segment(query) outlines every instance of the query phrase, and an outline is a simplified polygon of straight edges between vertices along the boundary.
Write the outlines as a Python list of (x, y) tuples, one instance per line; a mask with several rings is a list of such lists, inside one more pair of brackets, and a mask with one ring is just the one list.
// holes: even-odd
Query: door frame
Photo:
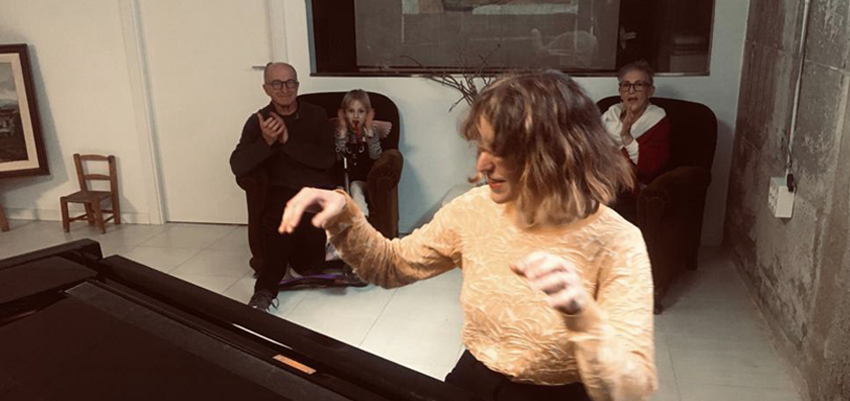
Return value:
[[(147, 195), (148, 211), (148, 221), (138, 221), (142, 223), (161, 225), (169, 221), (164, 195), (161, 163), (156, 130), (156, 117), (154, 112), (148, 59), (139, 2), (145, 0), (118, 0), (130, 87), (130, 92), (135, 120), (135, 128), (142, 172), (142, 185)], [(284, 0), (266, 0), (267, 13), (271, 54), (274, 61), (289, 61), (287, 44)]]

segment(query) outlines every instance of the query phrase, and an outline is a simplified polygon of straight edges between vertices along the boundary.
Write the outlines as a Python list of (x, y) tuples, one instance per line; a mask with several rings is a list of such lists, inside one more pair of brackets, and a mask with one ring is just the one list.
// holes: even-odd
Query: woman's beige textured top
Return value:
[[(363, 279), (384, 287), (396, 287), (431, 277), (457, 267), (462, 268), (463, 282), (460, 298), (465, 318), (462, 335), (464, 345), (476, 358), (492, 370), (503, 373), (514, 381), (547, 385), (557, 385), (581, 381), (593, 400), (644, 400), (657, 388), (653, 334), (653, 290), (649, 259), (640, 231), (609, 208), (603, 206), (591, 217), (557, 228), (523, 230), (514, 225), (506, 206), (494, 203), (489, 197), (489, 187), (479, 187), (468, 192), (441, 209), (430, 223), (401, 239), (387, 240), (371, 227), (349, 198), (343, 212), (326, 225), (329, 237), (341, 255)], [(573, 261), (580, 269), (586, 291), (595, 299), (578, 315), (566, 315), (548, 306), (545, 294), (530, 287), (526, 279), (512, 272), (508, 265), (535, 251), (545, 251)]]

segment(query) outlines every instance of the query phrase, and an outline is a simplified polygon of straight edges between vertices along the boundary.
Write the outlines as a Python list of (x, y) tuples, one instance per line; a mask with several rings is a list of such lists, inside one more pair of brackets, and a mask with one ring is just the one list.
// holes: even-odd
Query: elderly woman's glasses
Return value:
[(299, 82), (291, 79), (286, 81), (274, 80), (267, 84), (276, 90), (281, 90), (284, 86), (288, 89), (294, 89), (299, 86)]
[(633, 88), (635, 92), (642, 92), (648, 87), (652, 85), (646, 82), (639, 82), (634, 83), (624, 82), (619, 82), (619, 90), (624, 93), (629, 92)]

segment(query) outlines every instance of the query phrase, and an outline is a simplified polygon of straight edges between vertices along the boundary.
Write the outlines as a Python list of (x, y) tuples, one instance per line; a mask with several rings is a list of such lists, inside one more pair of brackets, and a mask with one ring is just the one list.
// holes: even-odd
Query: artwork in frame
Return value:
[(13, 44), (11, 45), (0, 45), (0, 178), (49, 174), (42, 135), (39, 115), (36, 100), (27, 48), (26, 44)]

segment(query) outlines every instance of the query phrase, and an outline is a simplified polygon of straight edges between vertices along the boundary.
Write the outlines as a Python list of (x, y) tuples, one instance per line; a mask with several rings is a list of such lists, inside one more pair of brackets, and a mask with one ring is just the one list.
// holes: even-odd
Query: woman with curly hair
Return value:
[(489, 185), (475, 188), (443, 207), (431, 222), (402, 239), (387, 240), (372, 228), (345, 192), (306, 188), (287, 204), (279, 231), (292, 232), (304, 213), (315, 213), (311, 223), (324, 229), (342, 257), (362, 279), (392, 289), (460, 267), (463, 281), (460, 298), (464, 316), (462, 339), (466, 349), (446, 381), (492, 400), (645, 400), (657, 388), (653, 335), (653, 289), (648, 256), (640, 231), (605, 205), (634, 183), (630, 165), (608, 137), (596, 106), (576, 83), (563, 73), (547, 71), (505, 77), (488, 86), (477, 98), (462, 129), (462, 136), (478, 145), (477, 172)]

